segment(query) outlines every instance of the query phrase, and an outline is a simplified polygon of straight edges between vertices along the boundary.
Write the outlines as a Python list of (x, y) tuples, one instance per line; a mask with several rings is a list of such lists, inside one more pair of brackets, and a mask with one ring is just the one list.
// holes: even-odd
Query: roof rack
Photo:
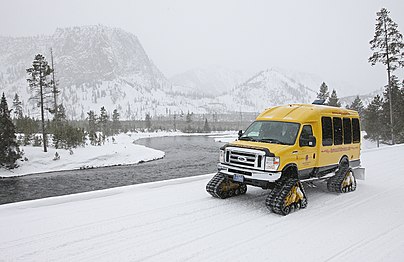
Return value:
[(317, 99), (313, 101), (312, 104), (317, 105), (324, 105), (325, 101), (325, 99)]

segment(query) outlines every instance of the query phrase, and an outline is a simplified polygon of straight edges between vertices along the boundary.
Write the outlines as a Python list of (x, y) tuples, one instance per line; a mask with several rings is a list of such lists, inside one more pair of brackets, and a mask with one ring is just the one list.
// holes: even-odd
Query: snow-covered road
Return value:
[(307, 208), (285, 217), (270, 213), (264, 204), (267, 191), (250, 187), (246, 195), (223, 200), (213, 198), (205, 192), (205, 185), (212, 175), (202, 176), (151, 183), (5, 205), (0, 206), (0, 261), (404, 261), (404, 206), (401, 202), (404, 185), (404, 145), (364, 151), (362, 160), (367, 172), (365, 181), (359, 181), (357, 192), (339, 195), (328, 193), (324, 184), (320, 183), (316, 188), (306, 187), (309, 203)]

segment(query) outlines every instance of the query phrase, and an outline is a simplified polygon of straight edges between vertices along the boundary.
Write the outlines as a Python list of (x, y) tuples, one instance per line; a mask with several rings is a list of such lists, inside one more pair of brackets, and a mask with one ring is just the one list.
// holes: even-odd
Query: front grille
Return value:
[(249, 149), (231, 147), (227, 147), (229, 148), (226, 148), (225, 158), (225, 162), (236, 166), (250, 168), (255, 169), (259, 169), (263, 170), (264, 168), (264, 157), (265, 153), (264, 151)]

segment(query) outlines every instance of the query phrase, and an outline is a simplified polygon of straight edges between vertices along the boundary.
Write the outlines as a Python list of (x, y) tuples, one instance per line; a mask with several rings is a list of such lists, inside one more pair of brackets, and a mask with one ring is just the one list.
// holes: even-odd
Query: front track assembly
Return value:
[(234, 196), (245, 194), (247, 190), (247, 186), (244, 184), (231, 181), (228, 177), (224, 175), (219, 172), (210, 180), (206, 186), (206, 191), (214, 197), (220, 198), (223, 199)]
[(266, 199), (266, 206), (273, 212), (282, 215), (287, 215), (292, 212), (307, 206), (307, 199), (302, 183), (298, 179), (294, 178), (282, 178), (275, 182), (275, 186)]

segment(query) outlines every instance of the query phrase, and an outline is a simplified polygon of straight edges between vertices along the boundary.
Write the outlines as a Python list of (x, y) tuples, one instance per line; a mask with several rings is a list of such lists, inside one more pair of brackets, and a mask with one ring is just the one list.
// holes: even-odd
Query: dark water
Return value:
[(0, 204), (36, 199), (40, 198), (70, 194), (148, 182), (184, 177), (201, 175), (215, 172), (218, 159), (218, 151), (221, 144), (206, 136), (191, 136), (187, 137), (176, 137), (150, 138), (138, 140), (136, 143), (152, 148), (164, 151), (167, 155), (162, 159), (136, 165), (109, 167), (84, 170), (63, 171), (29, 175), (20, 177), (0, 179)]

